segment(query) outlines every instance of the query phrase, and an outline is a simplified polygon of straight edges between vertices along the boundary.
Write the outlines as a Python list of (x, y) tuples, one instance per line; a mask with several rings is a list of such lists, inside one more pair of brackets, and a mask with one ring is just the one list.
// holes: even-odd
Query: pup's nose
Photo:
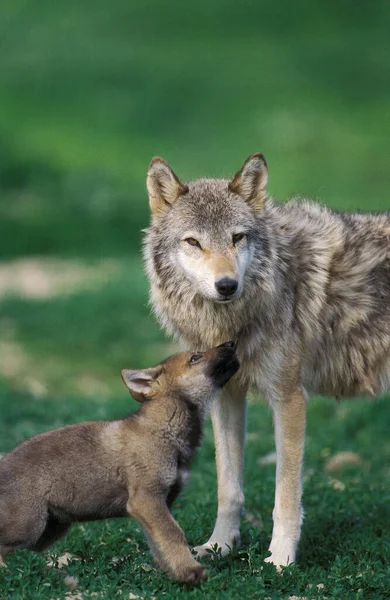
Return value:
[(229, 341), (227, 342), (226, 342), (220, 345), (220, 347), (236, 348), (234, 347), (236, 347), (236, 343), (233, 341)]
[(238, 287), (238, 281), (234, 279), (228, 277), (224, 277), (215, 282), (215, 286), (218, 292), (222, 295), (226, 296), (230, 296), (234, 294)]

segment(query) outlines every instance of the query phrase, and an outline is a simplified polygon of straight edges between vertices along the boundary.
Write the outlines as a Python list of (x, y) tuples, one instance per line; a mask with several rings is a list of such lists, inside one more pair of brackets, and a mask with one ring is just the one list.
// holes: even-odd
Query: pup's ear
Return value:
[(262, 209), (266, 196), (266, 188), (268, 180), (268, 170), (266, 161), (262, 153), (254, 153), (245, 162), (241, 169), (236, 174), (229, 185), (229, 189), (233, 192), (239, 195), (256, 209)]
[(150, 399), (152, 391), (152, 383), (158, 376), (161, 371), (157, 368), (150, 368), (152, 369), (136, 370), (123, 369), (121, 372), (122, 378), (130, 393), (134, 399), (140, 402)]
[(182, 195), (188, 192), (188, 186), (182, 184), (170, 167), (166, 161), (158, 157), (154, 157), (150, 163), (147, 175), (147, 188), (149, 196), (150, 209), (155, 216), (164, 212)]

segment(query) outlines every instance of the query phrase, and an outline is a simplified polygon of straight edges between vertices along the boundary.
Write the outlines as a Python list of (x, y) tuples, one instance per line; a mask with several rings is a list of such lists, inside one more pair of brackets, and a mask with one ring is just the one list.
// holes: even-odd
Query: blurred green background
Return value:
[[(229, 176), (239, 169), (249, 153), (264, 151), (270, 169), (270, 192), (283, 201), (294, 193), (309, 196), (343, 210), (389, 210), (390, 64), (390, 3), (385, 0), (272, 2), (220, 0), (186, 3), (175, 0), (113, 0), (101, 3), (94, 1), (2, 0), (0, 10), (0, 453), (36, 432), (76, 420), (121, 416), (134, 407), (119, 377), (122, 367), (150, 366), (175, 348), (164, 336), (148, 308), (148, 287), (141, 260), (141, 230), (149, 221), (145, 182), (148, 163), (155, 154), (165, 157), (183, 181), (201, 176)], [(331, 401), (313, 403), (309, 417), (308, 465), (317, 465), (336, 449), (358, 451), (373, 468), (373, 481), (389, 475), (390, 444), (383, 424), (389, 419), (389, 401), (383, 400), (372, 406), (359, 401), (339, 410)], [(250, 406), (251, 443), (247, 460), (273, 448), (270, 415), (262, 404)], [(216, 504), (210, 427), (204, 456), (209, 460), (210, 520), (201, 536), (208, 534)], [(372, 463), (372, 440), (381, 444), (382, 459)], [(269, 530), (272, 501), (272, 481), (266, 498)], [(334, 420), (338, 421), (338, 437), (334, 440)], [(259, 442), (253, 438), (265, 422)], [(316, 430), (322, 429), (321, 443), (317, 440)], [(346, 409), (350, 419), (344, 429)]]
[(204, 176), (230, 176), (251, 152), (264, 151), (270, 167), (270, 192), (282, 200), (298, 192), (343, 209), (388, 209), (389, 171), (388, 167), (390, 71), (389, 33), (390, 5), (386, 2), (240, 2), (216, 0), (198, 3), (115, 0), (109, 3), (5, 0), (0, 5), (1, 58), (0, 63), (0, 242), (1, 246), (0, 293), (1, 344), (23, 347), (22, 369), (1, 367), (1, 375), (22, 386), (25, 378), (34, 378), (52, 394), (73, 388), (81, 378), (109, 388), (123, 365), (146, 364), (164, 355), (163, 338), (147, 309), (147, 283), (140, 264), (141, 229), (149, 222), (144, 176), (152, 155), (163, 155), (183, 180)]

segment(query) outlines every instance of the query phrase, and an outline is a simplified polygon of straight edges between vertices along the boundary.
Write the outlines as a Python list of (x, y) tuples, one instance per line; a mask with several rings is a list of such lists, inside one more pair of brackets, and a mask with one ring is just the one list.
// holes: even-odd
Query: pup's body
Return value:
[(301, 526), (301, 474), (304, 440), (306, 391), (343, 397), (364, 394), (377, 395), (390, 388), (390, 214), (340, 214), (305, 200), (278, 204), (266, 198), (267, 166), (261, 154), (251, 156), (232, 180), (212, 179), (199, 180), (183, 186), (163, 159), (154, 159), (150, 165), (147, 182), (153, 223), (147, 232), (145, 244), (146, 265), (151, 284), (151, 299), (158, 317), (170, 332), (178, 335), (186, 346), (207, 347), (228, 338), (237, 339), (241, 370), (225, 389), (212, 412), (215, 436), (219, 490), (219, 505), (217, 523), (208, 545), (217, 543), (225, 551), (239, 539), (239, 523), (243, 502), (241, 478), (245, 421), (245, 396), (249, 385), (256, 384), (274, 410), (277, 461), (274, 527), (269, 559), (279, 566), (294, 561)]
[(203, 567), (192, 558), (182, 531), (169, 512), (169, 508), (183, 487), (191, 460), (200, 441), (204, 416), (213, 398), (238, 367), (234, 344), (230, 343), (197, 355), (186, 353), (173, 356), (154, 368), (142, 371), (123, 371), (123, 377), (133, 396), (143, 403), (139, 411), (122, 420), (80, 423), (44, 433), (24, 442), (0, 461), (0, 561), (11, 550), (25, 548), (40, 552), (65, 533), (74, 521), (84, 521), (132, 515), (143, 525), (153, 553), (160, 566), (182, 581), (196, 582), (205, 576)]

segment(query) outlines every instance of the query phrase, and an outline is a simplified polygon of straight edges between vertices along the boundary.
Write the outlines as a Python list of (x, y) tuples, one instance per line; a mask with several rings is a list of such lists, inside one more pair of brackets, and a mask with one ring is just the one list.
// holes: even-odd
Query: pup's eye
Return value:
[(191, 238), (186, 238), (185, 240), (189, 245), (194, 246), (201, 248), (201, 246), (199, 242), (194, 238), (193, 238), (189, 237)]
[(243, 239), (244, 239), (245, 235), (244, 233), (236, 233), (238, 234), (234, 234), (232, 238), (233, 244), (235, 245)]
[(190, 357), (190, 363), (194, 363), (198, 361), (199, 361), (202, 356), (202, 354), (200, 353), (196, 354), (195, 354)]

